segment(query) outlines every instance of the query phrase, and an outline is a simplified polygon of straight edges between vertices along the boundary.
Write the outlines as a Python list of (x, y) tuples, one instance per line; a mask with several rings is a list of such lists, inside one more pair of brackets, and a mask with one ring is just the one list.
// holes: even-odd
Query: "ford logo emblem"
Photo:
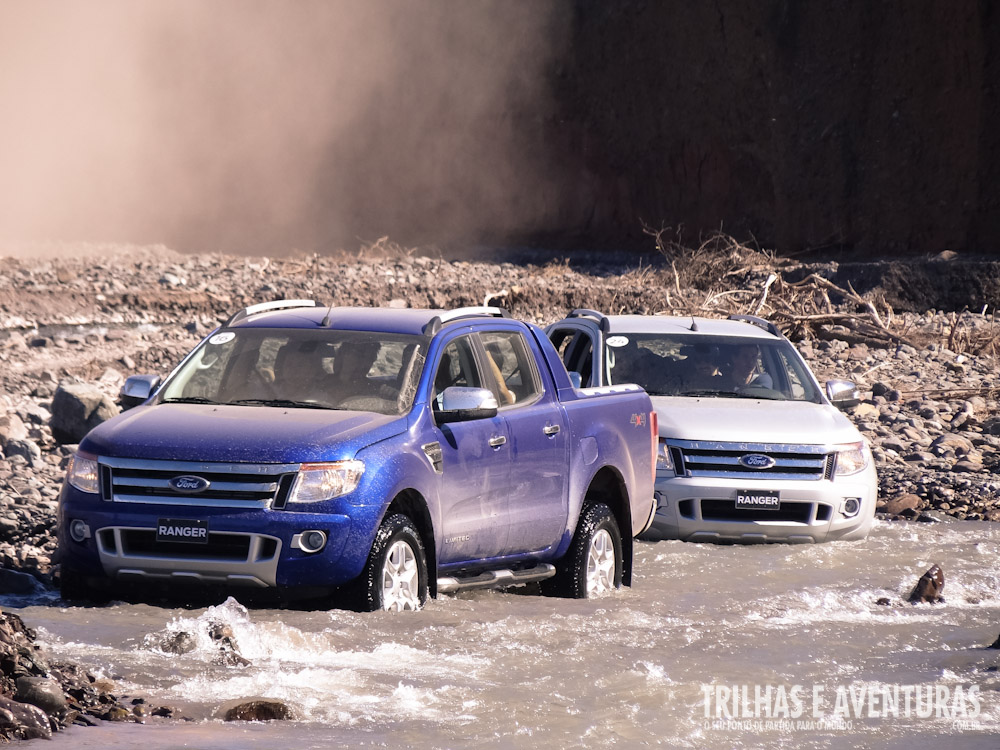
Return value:
[(182, 475), (170, 479), (168, 483), (170, 487), (178, 493), (187, 494), (195, 494), (205, 491), (210, 486), (210, 482), (202, 477), (190, 475)]
[(766, 455), (760, 454), (748, 454), (739, 458), (739, 463), (746, 468), (755, 469), (767, 469), (773, 467), (776, 463), (774, 459)]

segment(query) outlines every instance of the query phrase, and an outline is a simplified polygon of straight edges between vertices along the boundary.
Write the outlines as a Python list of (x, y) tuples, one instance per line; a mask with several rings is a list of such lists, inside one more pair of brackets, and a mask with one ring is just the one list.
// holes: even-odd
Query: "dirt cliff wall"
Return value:
[(1000, 75), (1000, 11), (990, 2), (845, 2), (799, 3), (782, 0), (741, 0), (719, 3), (572, 0), (570, 51), (552, 73), (562, 115), (548, 135), (554, 149), (563, 149), (569, 200), (562, 208), (561, 224), (588, 236), (642, 237), (641, 223), (680, 228), (688, 241), (718, 228), (788, 253), (806, 250), (845, 251), (867, 255), (918, 255), (948, 250), (990, 254), (1000, 251), (1000, 114), (996, 89)]

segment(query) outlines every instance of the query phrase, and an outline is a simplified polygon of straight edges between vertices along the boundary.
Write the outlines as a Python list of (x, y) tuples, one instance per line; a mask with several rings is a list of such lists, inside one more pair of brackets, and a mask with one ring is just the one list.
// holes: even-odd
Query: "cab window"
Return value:
[(542, 390), (532, 357), (522, 334), (515, 331), (492, 331), (481, 334), (481, 339), (487, 355), (487, 363), (497, 387), (498, 404), (502, 407), (531, 403), (541, 395)]
[(438, 362), (435, 372), (431, 397), (435, 408), (440, 408), (440, 396), (446, 388), (454, 386), (483, 387), (482, 380), (476, 364), (473, 344), (470, 336), (461, 336), (447, 344)]
[(568, 328), (554, 330), (550, 338), (566, 368), (570, 372), (576, 372), (580, 374), (582, 388), (592, 385), (593, 344), (590, 335), (577, 329)]

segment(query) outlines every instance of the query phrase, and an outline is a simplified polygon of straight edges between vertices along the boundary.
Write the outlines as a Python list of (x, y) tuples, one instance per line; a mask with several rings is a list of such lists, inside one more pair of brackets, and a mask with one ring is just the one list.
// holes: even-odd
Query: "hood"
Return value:
[(691, 440), (755, 443), (830, 444), (855, 442), (862, 439), (860, 432), (844, 414), (831, 405), (803, 402), (751, 399), (658, 397), (651, 398), (658, 417), (660, 437)]
[(407, 430), (406, 417), (389, 416), (365, 412), (244, 406), (185, 404), (160, 404), (133, 408), (103, 423), (91, 431), (80, 444), (81, 450), (100, 455), (133, 458), (226, 462), (290, 463), (334, 460), (353, 457), (359, 449)]

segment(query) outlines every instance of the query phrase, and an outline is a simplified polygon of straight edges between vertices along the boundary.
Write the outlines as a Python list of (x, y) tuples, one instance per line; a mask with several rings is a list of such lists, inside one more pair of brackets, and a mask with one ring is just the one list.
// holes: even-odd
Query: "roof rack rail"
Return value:
[(313, 300), (297, 299), (293, 300), (289, 299), (258, 303), (247, 307), (237, 312), (226, 321), (224, 325), (229, 326), (238, 321), (251, 315), (263, 312), (281, 309), (305, 307), (314, 307), (318, 304)]
[(741, 321), (757, 326), (778, 337), (784, 338), (784, 336), (778, 327), (772, 322), (753, 315), (732, 314), (728, 316), (728, 320)]
[(610, 321), (604, 314), (594, 310), (585, 308), (578, 308), (570, 312), (567, 318), (582, 317), (592, 318), (598, 321), (602, 332), (606, 333), (610, 331)]
[(435, 335), (444, 324), (461, 318), (482, 316), (510, 318), (509, 312), (503, 308), (492, 306), (474, 306), (458, 308), (441, 313), (433, 317), (423, 328), (424, 335)]

